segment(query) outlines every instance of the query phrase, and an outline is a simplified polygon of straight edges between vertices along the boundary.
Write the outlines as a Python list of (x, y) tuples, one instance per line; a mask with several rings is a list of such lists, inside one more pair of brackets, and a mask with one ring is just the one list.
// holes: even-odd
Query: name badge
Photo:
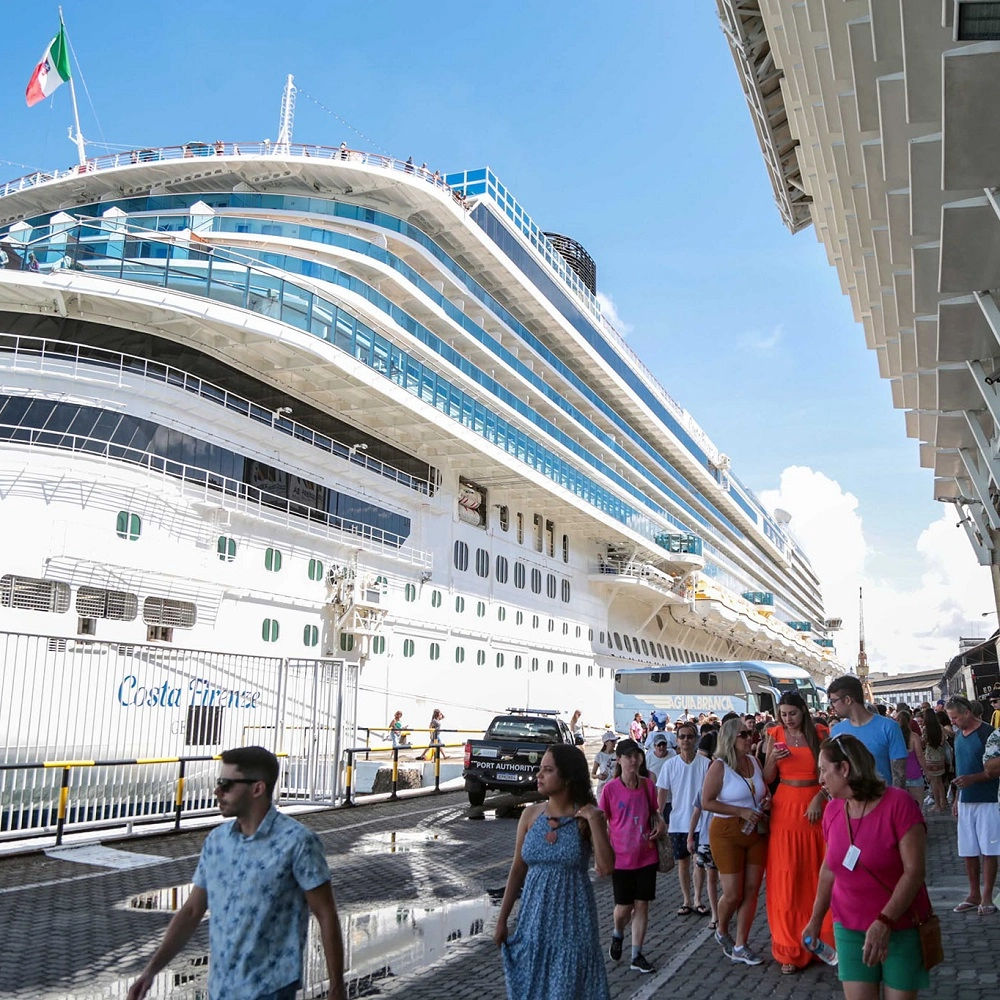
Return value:
[(848, 871), (853, 871), (860, 857), (861, 852), (857, 846), (852, 844), (846, 853), (843, 861), (843, 865)]

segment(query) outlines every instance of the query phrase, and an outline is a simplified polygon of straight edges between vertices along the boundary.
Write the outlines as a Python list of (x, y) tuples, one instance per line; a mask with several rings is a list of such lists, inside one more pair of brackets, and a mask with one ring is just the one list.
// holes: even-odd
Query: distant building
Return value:
[(874, 701), (894, 706), (901, 701), (913, 708), (917, 708), (926, 701), (932, 704), (941, 696), (941, 670), (937, 670), (893, 675), (882, 673), (870, 673), (869, 678)]

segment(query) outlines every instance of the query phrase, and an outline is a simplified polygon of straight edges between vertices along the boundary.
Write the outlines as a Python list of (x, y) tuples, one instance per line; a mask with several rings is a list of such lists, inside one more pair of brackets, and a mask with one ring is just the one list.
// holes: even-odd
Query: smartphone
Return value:
[(780, 752), (788, 751), (788, 744), (783, 741), (776, 741), (774, 745), (775, 749)]

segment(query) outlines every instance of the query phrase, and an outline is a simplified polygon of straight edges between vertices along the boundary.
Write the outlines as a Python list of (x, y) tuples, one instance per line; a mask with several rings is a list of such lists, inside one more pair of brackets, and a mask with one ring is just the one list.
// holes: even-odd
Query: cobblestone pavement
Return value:
[[(503, 1000), (505, 995), (500, 960), (490, 938), (496, 903), (504, 884), (514, 841), (515, 819), (470, 819), (464, 794), (453, 793), (309, 814), (302, 819), (320, 835), (330, 861), (353, 967), (369, 973), (354, 985), (358, 995), (415, 1000)], [(163, 862), (144, 868), (116, 871), (33, 855), (0, 859), (0, 925), (3, 929), (0, 998), (123, 998), (129, 982), (154, 948), (179, 897), (171, 888), (188, 884), (204, 835), (203, 831), (115, 842), (116, 849), (160, 856)], [(675, 874), (660, 876), (659, 898), (653, 905), (645, 953), (658, 971), (644, 977), (608, 962), (612, 996), (617, 1000), (635, 1000), (668, 994), (692, 1000), (753, 994), (798, 1000), (842, 996), (833, 970), (817, 964), (799, 975), (783, 977), (771, 959), (758, 969), (729, 963), (711, 938), (706, 918), (678, 916), (679, 891)], [(994, 1000), (999, 994), (1000, 916), (955, 915), (950, 908), (965, 895), (965, 876), (955, 852), (953, 820), (931, 816), (928, 882), (944, 928), (947, 962), (932, 973), (932, 994), (944, 1000)], [(208, 941), (205, 924), (159, 984), (156, 996), (176, 1000), (205, 1000), (199, 986)], [(599, 910), (610, 927), (611, 889), (608, 879), (596, 882)], [(751, 940), (770, 959), (763, 904)], [(399, 974), (402, 962), (429, 953), (436, 956), (428, 966)], [(438, 915), (439, 942), (432, 941), (433, 914)], [(140, 909), (125, 903), (141, 894)]]

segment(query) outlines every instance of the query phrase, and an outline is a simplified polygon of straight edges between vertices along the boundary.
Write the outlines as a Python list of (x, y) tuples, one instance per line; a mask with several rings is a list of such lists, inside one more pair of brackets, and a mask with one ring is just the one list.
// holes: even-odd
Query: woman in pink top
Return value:
[(625, 926), (631, 921), (632, 944), (630, 969), (642, 973), (652, 973), (654, 969), (641, 953), (648, 922), (649, 902), (655, 898), (658, 853), (655, 841), (665, 827), (657, 805), (657, 796), (654, 783), (646, 774), (643, 749), (633, 739), (622, 739), (616, 747), (617, 762), (615, 777), (605, 784), (599, 797), (599, 808), (607, 818), (609, 839), (616, 856), (612, 876), (614, 900), (614, 925), (608, 954), (615, 961), (621, 960)]
[(823, 830), (828, 850), (821, 870), (813, 913), (802, 935), (817, 941), (825, 914), (832, 904), (839, 975), (847, 1000), (877, 1000), (883, 985), (885, 1000), (911, 1000), (930, 983), (923, 961), (917, 926), (932, 910), (925, 885), (926, 828), (919, 806), (904, 790), (886, 786), (876, 773), (874, 758), (862, 742), (848, 734), (822, 742), (819, 759), (819, 781), (832, 799), (823, 816)]

